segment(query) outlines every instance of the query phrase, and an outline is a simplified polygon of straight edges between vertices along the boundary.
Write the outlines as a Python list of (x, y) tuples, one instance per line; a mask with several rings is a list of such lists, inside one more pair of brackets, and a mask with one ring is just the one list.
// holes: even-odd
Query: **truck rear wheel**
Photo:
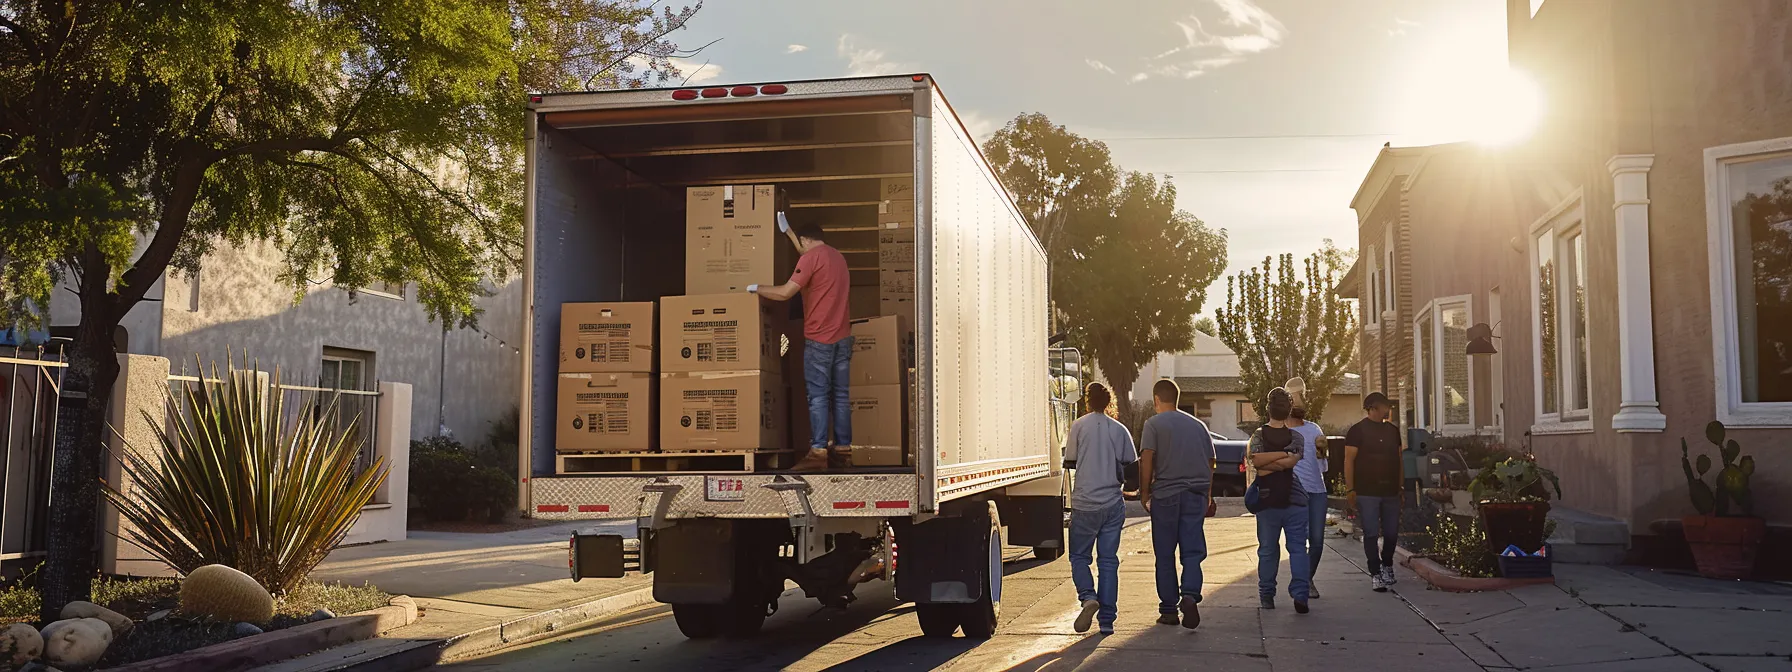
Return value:
[(1003, 573), (1003, 544), (999, 514), (992, 502), (988, 511), (989, 530), (987, 538), (989, 567), (984, 575), (981, 597), (973, 603), (954, 605), (959, 608), (959, 624), (968, 639), (987, 639), (993, 636), (997, 628), (1000, 611), (1000, 601)]
[(718, 605), (688, 604), (672, 604), (674, 619), (681, 633), (691, 639), (705, 639), (717, 637), (722, 631), (724, 610)]
[(916, 605), (916, 613), (924, 636), (942, 638), (951, 637), (959, 628), (960, 615), (958, 608), (965, 605), (937, 603), (930, 604), (925, 603)]
[(732, 602), (726, 605), (720, 605), (721, 611), (725, 611), (724, 617), (728, 619), (727, 628), (727, 634), (736, 637), (748, 637), (758, 633), (767, 617), (767, 605), (763, 603), (753, 602), (747, 600)]

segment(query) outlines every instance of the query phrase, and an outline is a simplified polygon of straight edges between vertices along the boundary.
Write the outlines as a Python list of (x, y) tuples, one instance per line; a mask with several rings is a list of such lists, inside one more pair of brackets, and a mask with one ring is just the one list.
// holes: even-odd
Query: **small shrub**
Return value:
[(410, 489), (427, 518), (440, 521), (463, 521), (476, 512), (482, 512), (486, 518), (495, 522), (500, 521), (516, 502), (516, 485), (513, 458), (510, 472), (491, 464), (483, 464), (478, 450), (470, 450), (456, 440), (446, 437), (435, 437), (412, 442)]
[(1431, 529), (1431, 548), (1430, 557), (1465, 577), (1488, 578), (1496, 576), (1498, 559), (1485, 546), (1485, 535), (1477, 518), (1469, 518), (1466, 524), (1460, 522), (1456, 516), (1445, 515), (1439, 517), (1438, 522)]

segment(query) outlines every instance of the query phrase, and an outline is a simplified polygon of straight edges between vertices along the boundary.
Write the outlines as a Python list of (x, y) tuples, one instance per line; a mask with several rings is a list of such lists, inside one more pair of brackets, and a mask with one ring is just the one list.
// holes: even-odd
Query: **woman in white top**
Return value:
[[(1296, 477), (1303, 489), (1309, 494), (1308, 549), (1312, 577), (1317, 577), (1317, 568), (1323, 550), (1327, 509), (1327, 489), (1324, 476), (1327, 471), (1326, 442), (1320, 427), (1315, 423), (1305, 421), (1306, 406), (1304, 381), (1298, 377), (1288, 381), (1284, 386), (1293, 395), (1294, 407), (1287, 425), (1305, 439), (1306, 448), (1300, 461), (1295, 468)], [(1309, 600), (1320, 597), (1315, 585), (1309, 584)]]

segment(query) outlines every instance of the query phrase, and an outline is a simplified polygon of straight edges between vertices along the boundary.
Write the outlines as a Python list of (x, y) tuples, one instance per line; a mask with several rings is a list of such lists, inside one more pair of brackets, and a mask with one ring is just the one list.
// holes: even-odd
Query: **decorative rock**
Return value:
[(45, 626), (41, 634), (44, 641), (43, 659), (51, 665), (66, 668), (83, 669), (91, 666), (101, 658), (112, 641), (112, 628), (104, 621), (93, 618), (80, 618), (57, 621)]
[(164, 609), (163, 610), (159, 610), (148, 615), (144, 620), (147, 622), (151, 622), (158, 621), (169, 616), (172, 610)]
[(28, 624), (16, 623), (0, 630), (0, 664), (7, 669), (17, 669), (43, 655), (44, 641), (40, 633)]
[(233, 568), (214, 564), (195, 569), (182, 583), (180, 593), (181, 610), (186, 614), (226, 622), (268, 623), (271, 619), (274, 611), (274, 600), (270, 593), (251, 577)]
[(327, 608), (319, 608), (312, 613), (307, 620), (313, 622), (331, 619), (337, 616), (333, 611)]
[(38, 661), (32, 661), (17, 669), (17, 672), (61, 672), (56, 668)]
[(232, 633), (240, 637), (258, 635), (264, 632), (261, 628), (253, 624), (246, 622), (238, 622), (233, 626)]
[(86, 618), (93, 618), (106, 622), (111, 628), (114, 639), (121, 638), (130, 632), (135, 625), (131, 619), (99, 605), (90, 602), (80, 601), (74, 601), (65, 605), (60, 614), (62, 619)]
[(414, 599), (406, 595), (396, 595), (389, 599), (389, 606), (396, 606), (405, 610), (406, 614), (405, 623), (411, 623), (416, 621), (419, 615), (419, 608)]

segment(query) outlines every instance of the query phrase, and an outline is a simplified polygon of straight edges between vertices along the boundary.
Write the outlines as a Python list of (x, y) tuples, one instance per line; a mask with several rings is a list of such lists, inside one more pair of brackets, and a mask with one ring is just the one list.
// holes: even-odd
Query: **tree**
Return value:
[(1054, 284), (1054, 296), (1067, 321), (1074, 342), (1079, 343), (1113, 386), (1120, 418), (1132, 417), (1133, 409), (1125, 391), (1130, 390), (1141, 368), (1160, 353), (1188, 349), (1194, 342), (1194, 319), (1205, 301), (1206, 288), (1220, 275), (1226, 264), (1226, 233), (1213, 230), (1191, 214), (1176, 208), (1174, 184), (1137, 172), (1127, 174), (1105, 210), (1072, 218), (1087, 241), (1057, 274), (1064, 282)]
[(364, 287), (377, 280), (414, 283), (432, 318), (466, 324), (476, 320), (483, 279), (504, 279), (521, 261), (521, 163), (528, 91), (656, 83), (677, 74), (669, 59), (680, 52), (665, 36), (687, 22), (696, 8), (655, 10), (646, 0), (419, 0), (409, 3), (263, 0), (128, 3), (0, 1), (0, 291), (10, 321), (41, 324), (54, 286), (70, 282), (82, 314), (68, 357), (54, 447), (47, 563), (40, 577), (46, 619), (88, 592), (106, 404), (119, 371), (111, 339), (121, 319), (167, 271), (192, 271), (212, 247), (268, 240), (285, 250), (295, 301), (313, 283)]
[(1218, 328), (1212, 316), (1202, 316), (1195, 321), (1194, 328), (1196, 331), (1207, 335), (1217, 337), (1218, 333)]
[[(997, 174), (1047, 251), (1050, 264), (1054, 271), (1076, 255), (1076, 251), (1091, 241), (1083, 227), (1074, 226), (1071, 220), (1080, 213), (1102, 213), (1120, 180), (1119, 171), (1113, 166), (1106, 144), (1074, 134), (1061, 125), (1054, 125), (1043, 113), (1020, 114), (985, 142), (984, 150)], [(1059, 279), (1054, 273), (1053, 284), (1057, 285)]]
[(1238, 273), (1227, 281), (1227, 306), (1215, 314), (1220, 339), (1239, 356), (1241, 384), (1259, 417), (1265, 417), (1264, 403), (1270, 390), (1293, 377), (1302, 377), (1306, 384), (1308, 421), (1320, 422), (1328, 399), (1341, 382), (1354, 355), (1357, 335), (1354, 312), (1348, 302), (1335, 296), (1336, 279), (1347, 256), (1338, 253), (1328, 240), (1326, 248), (1307, 257), (1303, 262), (1304, 278), (1296, 273), (1293, 254), (1282, 254), (1274, 267), (1267, 256), (1260, 267)]

